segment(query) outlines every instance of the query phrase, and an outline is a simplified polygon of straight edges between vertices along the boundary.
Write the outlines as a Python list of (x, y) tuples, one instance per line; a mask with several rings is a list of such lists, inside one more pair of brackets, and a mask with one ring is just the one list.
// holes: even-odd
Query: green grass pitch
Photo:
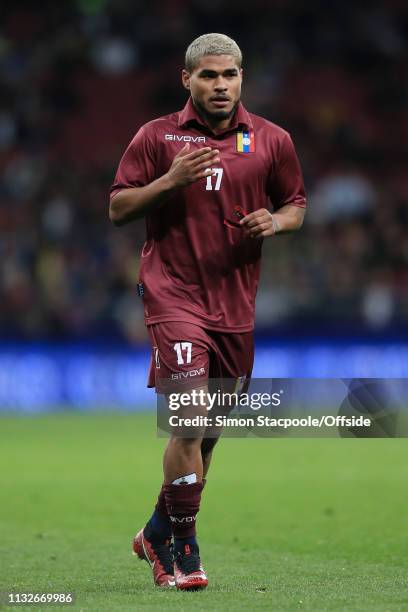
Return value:
[[(75, 592), (77, 610), (235, 610), (239, 609), (381, 611), (408, 610), (407, 502), (408, 492), (407, 439), (225, 439), (216, 448), (198, 522), (202, 558), (210, 580), (207, 591), (191, 593), (160, 591), (153, 586), (149, 567), (130, 555), (130, 539), (149, 517), (161, 482), (161, 453), (165, 440), (157, 439), (153, 415), (62, 414), (34, 417), (4, 417), (0, 419), (1, 502), (0, 510), (1, 550), (0, 591), (29, 592)], [(57, 609), (31, 605), (32, 610)]]

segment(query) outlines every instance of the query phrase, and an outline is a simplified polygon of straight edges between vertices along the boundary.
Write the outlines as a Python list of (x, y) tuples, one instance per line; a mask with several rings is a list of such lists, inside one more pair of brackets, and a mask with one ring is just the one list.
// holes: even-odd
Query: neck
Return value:
[(232, 122), (232, 117), (222, 120), (211, 120), (210, 118), (206, 117), (202, 117), (205, 123), (214, 134), (218, 134), (225, 130), (229, 128)]

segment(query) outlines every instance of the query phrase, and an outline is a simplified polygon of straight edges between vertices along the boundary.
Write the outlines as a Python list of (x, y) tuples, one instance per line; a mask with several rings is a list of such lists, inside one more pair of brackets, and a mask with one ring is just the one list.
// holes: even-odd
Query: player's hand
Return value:
[(274, 235), (280, 229), (277, 221), (271, 213), (266, 208), (262, 208), (247, 215), (240, 220), (240, 224), (251, 238), (259, 239)]
[(174, 158), (170, 168), (167, 173), (167, 177), (172, 187), (181, 187), (190, 184), (215, 173), (211, 171), (211, 166), (220, 162), (219, 149), (211, 149), (211, 147), (205, 147), (196, 149), (190, 153), (190, 144), (186, 143), (184, 146)]

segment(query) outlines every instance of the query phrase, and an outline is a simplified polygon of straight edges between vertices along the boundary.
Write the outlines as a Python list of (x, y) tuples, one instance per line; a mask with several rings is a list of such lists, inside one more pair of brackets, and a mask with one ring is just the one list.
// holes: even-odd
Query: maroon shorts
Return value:
[(243, 383), (250, 378), (253, 365), (254, 353), (253, 332), (239, 333), (225, 333), (208, 330), (194, 324), (182, 322), (164, 322), (147, 326), (152, 345), (152, 354), (148, 382), (148, 387), (156, 387), (157, 392), (164, 393), (169, 389), (180, 388), (186, 390), (207, 384), (209, 379), (240, 379)]

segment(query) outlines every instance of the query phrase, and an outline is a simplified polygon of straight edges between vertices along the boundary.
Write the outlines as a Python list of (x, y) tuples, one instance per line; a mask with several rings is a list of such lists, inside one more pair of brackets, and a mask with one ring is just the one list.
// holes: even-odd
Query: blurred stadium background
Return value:
[(293, 134), (304, 172), (310, 207), (303, 231), (265, 243), (262, 282), (258, 299), (256, 376), (353, 376), (408, 377), (408, 76), (408, 5), (401, 0), (373, 0), (368, 11), (365, 3), (283, 1), (169, 0), (145, 2), (134, 0), (72, 0), (38, 3), (4, 1), (0, 39), (0, 252), (1, 262), (0, 297), (0, 410), (33, 412), (61, 407), (92, 408), (106, 406), (137, 410), (153, 404), (155, 395), (145, 387), (149, 351), (140, 302), (135, 289), (144, 230), (143, 221), (117, 230), (108, 221), (108, 192), (121, 154), (141, 123), (184, 106), (186, 96), (179, 79), (185, 48), (195, 36), (211, 31), (225, 32), (237, 40), (244, 52), (244, 102), (251, 111), (269, 118)]

